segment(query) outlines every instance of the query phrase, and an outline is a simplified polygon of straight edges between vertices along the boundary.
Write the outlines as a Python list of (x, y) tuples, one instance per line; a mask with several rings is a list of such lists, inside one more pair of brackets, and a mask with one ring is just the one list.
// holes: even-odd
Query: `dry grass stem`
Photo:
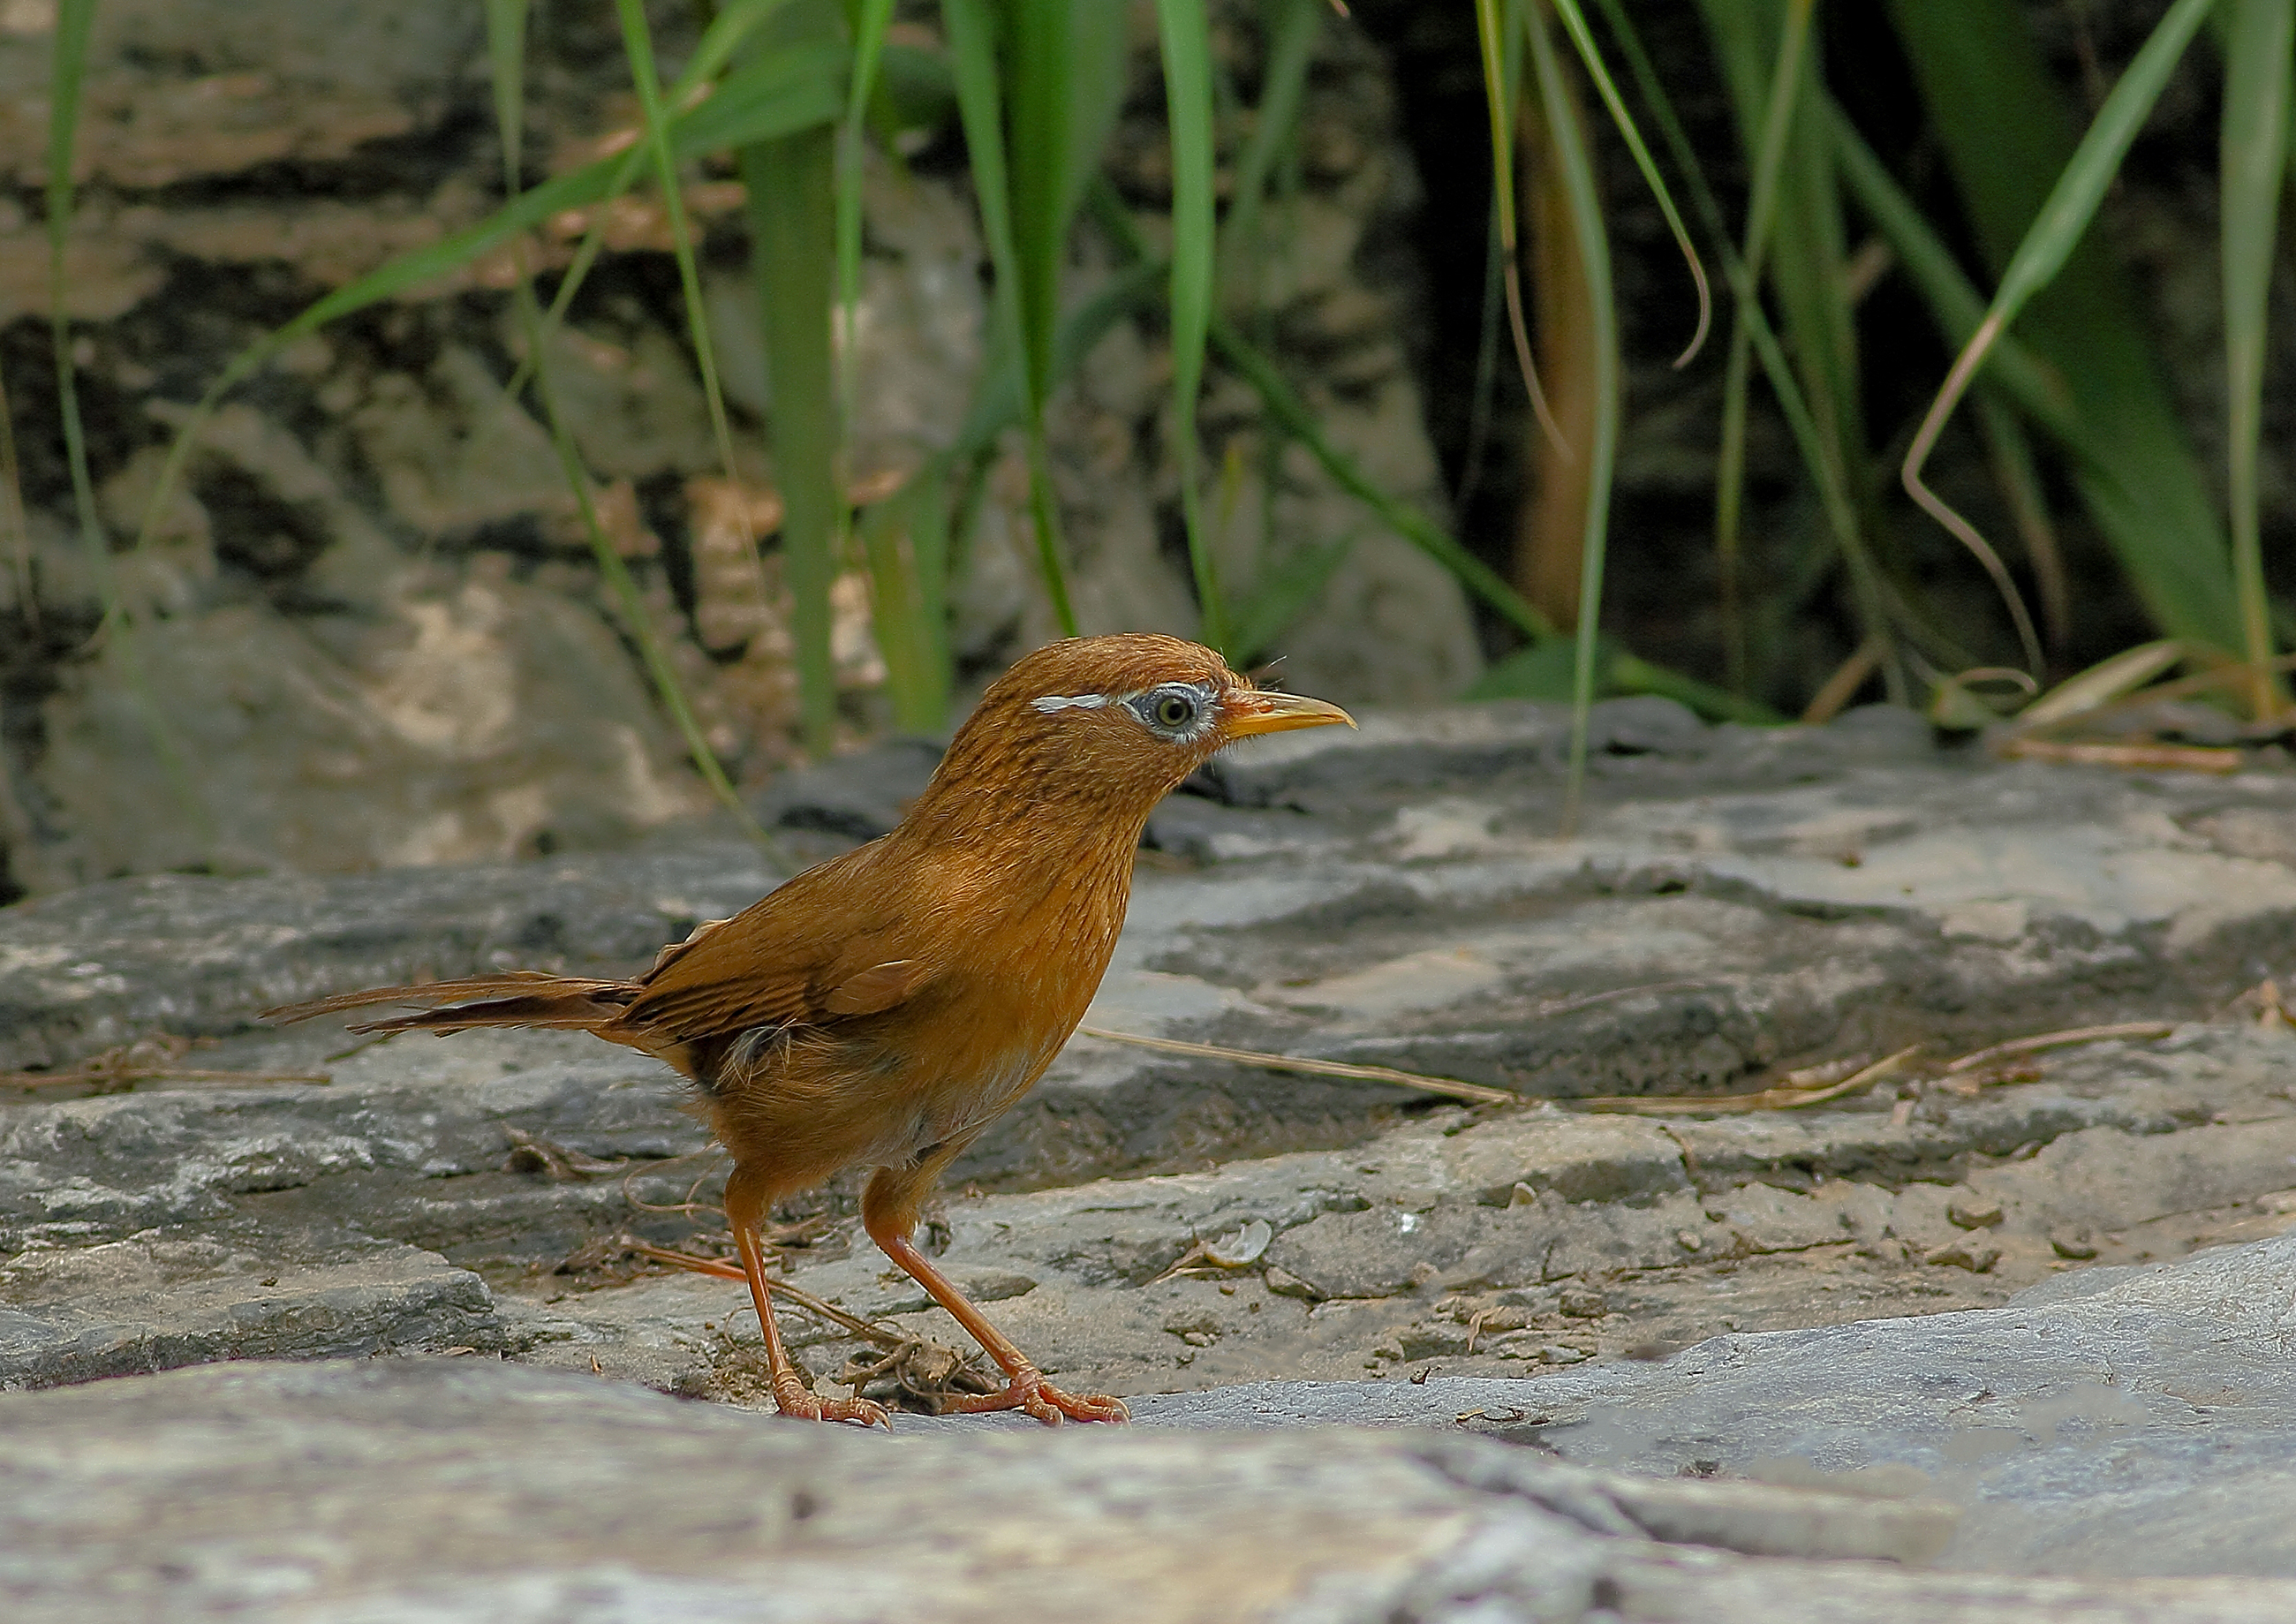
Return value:
[(110, 1048), (67, 1068), (55, 1071), (0, 1070), (0, 1087), (28, 1089), (85, 1085), (107, 1092), (127, 1089), (142, 1081), (208, 1082), (249, 1084), (332, 1083), (330, 1073), (207, 1069), (183, 1066), (179, 1058), (204, 1041), (162, 1034)]
[(1948, 1062), (1945, 1069), (1947, 1075), (1961, 1074), (2010, 1057), (2037, 1053), (2053, 1048), (2111, 1040), (2150, 1040), (2167, 1037), (2175, 1030), (2175, 1023), (2161, 1021), (2137, 1021), (2070, 1029), (2014, 1039), (1976, 1051)]
[(1863, 1067), (1839, 1081), (1796, 1086), (1792, 1083), (1740, 1095), (1595, 1096), (1570, 1103), (1590, 1111), (1656, 1116), (1718, 1114), (1800, 1109), (1857, 1093), (1903, 1069), (1923, 1046), (1916, 1044)]
[[(865, 1381), (893, 1373), (906, 1390), (929, 1400), (939, 1391), (959, 1386), (979, 1392), (995, 1391), (998, 1383), (970, 1367), (963, 1352), (861, 1317), (783, 1280), (770, 1287), (774, 1298), (847, 1332), (849, 1335), (885, 1350), (885, 1357), (873, 1361), (850, 1360), (840, 1378), (857, 1390)], [(653, 1260), (712, 1276), (747, 1283), (741, 1264), (655, 1246), (629, 1235), (622, 1243), (632, 1251)]]
[(2025, 736), (2013, 736), (1999, 742), (1997, 752), (2006, 758), (2069, 764), (2102, 766), (2129, 770), (2168, 770), (2226, 775), (2240, 770), (2244, 754), (2238, 749), (2156, 743), (2118, 743), (2052, 741)]
[(1530, 1103), (1524, 1095), (1505, 1089), (1379, 1066), (1286, 1056), (1269, 1053), (1128, 1033), (1080, 1025), (1078, 1035), (1190, 1057), (1219, 1060), (1275, 1070), (1390, 1084), (1475, 1103), (1515, 1106)]

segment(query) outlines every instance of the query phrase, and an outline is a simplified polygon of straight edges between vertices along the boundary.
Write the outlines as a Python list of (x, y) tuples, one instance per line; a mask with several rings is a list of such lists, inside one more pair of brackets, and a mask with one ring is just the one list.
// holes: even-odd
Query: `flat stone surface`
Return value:
[[(1419, 1069), (1521, 1091), (1522, 1107), (1464, 1107), (1390, 1086), (1298, 1076), (1083, 1037), (955, 1171), (923, 1242), (1063, 1386), (1127, 1395), (1146, 1421), (1288, 1413), (1307, 1391), (1334, 1415), (1491, 1430), (1607, 1470), (1898, 1484), (1988, 1513), (1954, 1536), (1955, 1561), (2013, 1571), (2282, 1573), (2268, 1404), (2213, 1405), (2161, 1380), (2130, 1418), (2120, 1350), (2203, 1373), (2270, 1339), (2242, 1315), (2276, 1284), (2241, 1284), (2243, 1310), (2209, 1317), (2209, 1292), (2046, 1302), (2033, 1295), (2217, 1247), (2271, 1242), (2296, 1223), (2296, 1034), (2245, 992), (2289, 970), (2296, 905), (2296, 778), (2128, 776), (1946, 753), (1886, 713), (1773, 734), (1700, 727), (1669, 705), (1606, 705), (1585, 834), (1554, 839), (1560, 726), (1537, 706), (1494, 706), (1371, 721), (1361, 736), (1290, 735), (1221, 762), (1152, 821), (1130, 921), (1091, 1025)], [(774, 882), (755, 849), (691, 830), (617, 857), (340, 879), (128, 880), (0, 911), (0, 1046), (9, 1064), (52, 1067), (161, 1030), (203, 1042), (183, 1057), (211, 1080), (0, 1089), (0, 1389), (39, 1389), (218, 1359), (452, 1351), (762, 1409), (757, 1325), (740, 1285), (649, 1263), (632, 1242), (724, 1254), (718, 1164), (677, 1080), (652, 1062), (573, 1034), (492, 1032), (360, 1040), (326, 1024), (271, 1031), (252, 1018), (267, 1003), (368, 983), (514, 964), (620, 971)], [(787, 1279), (897, 1336), (964, 1350), (967, 1339), (859, 1234), (849, 1178), (779, 1212)], [(882, 827), (931, 767), (931, 746), (908, 742), (782, 785), (761, 811), (804, 861)], [(1810, 1110), (1653, 1119), (1585, 1112), (1585, 1095), (1745, 1092), (1807, 1065), (1847, 1069), (1915, 1043), (1923, 1050), (1898, 1079)], [(785, 1303), (781, 1327), (815, 1377), (900, 1402), (906, 1366)], [(2167, 1029), (1946, 1075), (1943, 1060), (2005, 1038), (2136, 1019)], [(2130, 1532), (2150, 1518), (2178, 1532), (2148, 1547)]]
[(898, 1438), (787, 1423), (588, 1380), (468, 1360), (236, 1364), (0, 1399), (0, 1602), (23, 1624), (137, 1620), (916, 1620), (1424, 1621), (1899, 1619), (2263, 1621), (2296, 1609), (2296, 1586), (2273, 1579), (2039, 1580), (1922, 1571), (1956, 1521), (1944, 1505), (1742, 1483), (1639, 1480), (1575, 1467), (1486, 1439), (1346, 1431), (1210, 1437), (1152, 1431)]
[[(1622, 1364), (1517, 1382), (1450, 1378), (1369, 1383), (1272, 1382), (1135, 1401), (1139, 1426), (1224, 1430), (1332, 1425), (1468, 1430), (1535, 1448), (1545, 1458), (1652, 1476), (1753, 1480), (1942, 1501), (1965, 1512), (1939, 1559), (1947, 1565), (1998, 1571), (2141, 1575), (2234, 1573), (2296, 1578), (2296, 1368), (2287, 1355), (2296, 1327), (2296, 1235), (2167, 1263), (2066, 1275), (1990, 1309), (1711, 1339), (1658, 1365)], [(1000, 1416), (927, 1422), (938, 1429), (1013, 1424)]]

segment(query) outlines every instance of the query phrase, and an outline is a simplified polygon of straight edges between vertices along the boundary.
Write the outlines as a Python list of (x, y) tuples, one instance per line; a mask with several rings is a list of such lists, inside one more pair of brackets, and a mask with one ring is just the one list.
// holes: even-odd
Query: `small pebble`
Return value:
[(1997, 1201), (1972, 1195), (1951, 1201), (1947, 1209), (1948, 1218), (1957, 1226), (1972, 1230), (1994, 1226), (2002, 1224), (2005, 1211)]
[(1926, 1264), (1961, 1267), (1974, 1273), (1988, 1273), (1998, 1261), (2002, 1254), (2000, 1248), (1965, 1238), (1947, 1243), (1924, 1253), (1923, 1259)]
[(2059, 1257), (2072, 1260), (2089, 1260), (2098, 1256), (2098, 1247), (2086, 1230), (2061, 1229), (2052, 1230), (2048, 1237), (2052, 1247)]
[(1273, 1293), (1313, 1302), (1324, 1300), (1328, 1294), (1307, 1281), (1278, 1267), (1271, 1266), (1265, 1270), (1264, 1278), (1267, 1289)]
[(1587, 1288), (1566, 1288), (1560, 1293), (1558, 1305), (1562, 1314), (1570, 1317), (1589, 1318), (1602, 1316), (1609, 1312), (1606, 1300), (1601, 1292)]

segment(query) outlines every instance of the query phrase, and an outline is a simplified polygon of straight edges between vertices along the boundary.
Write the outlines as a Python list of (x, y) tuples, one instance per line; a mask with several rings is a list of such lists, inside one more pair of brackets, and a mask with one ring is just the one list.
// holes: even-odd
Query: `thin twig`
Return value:
[(1279, 1055), (1269, 1053), (1080, 1026), (1075, 1029), (1080, 1036), (1191, 1057), (1222, 1060), (1270, 1070), (1391, 1084), (1476, 1103), (1517, 1106), (1529, 1103), (1526, 1096), (1510, 1090), (1380, 1066)]
[(2119, 1039), (2150, 1040), (2167, 1037), (2175, 1030), (2175, 1022), (2139, 1021), (2069, 1029), (2007, 1041), (1966, 1054), (1949, 1062), (1944, 1070), (1948, 1075), (1960, 1074), (2003, 1059), (2057, 1047)]
[[(844, 1329), (856, 1337), (898, 1352), (921, 1341), (895, 1328), (868, 1321), (785, 1281), (775, 1281), (768, 1287), (769, 1295)], [(638, 1255), (690, 1271), (747, 1284), (747, 1276), (741, 1264), (729, 1259), (712, 1259), (656, 1246), (633, 1237), (625, 1237), (625, 1244)]]
[(160, 1034), (102, 1051), (60, 1071), (0, 1071), (0, 1087), (27, 1089), (70, 1086), (128, 1087), (141, 1081), (163, 1080), (271, 1084), (291, 1083), (329, 1084), (332, 1078), (327, 1073), (190, 1068), (174, 1062), (194, 1047), (212, 1046), (212, 1041)]
[(2238, 749), (2152, 743), (2120, 743), (2050, 741), (2027, 736), (2012, 736), (2000, 742), (1997, 753), (2008, 758), (2140, 770), (2150, 769), (2188, 771), (2221, 775), (2237, 772), (2243, 764), (2243, 753)]
[(1569, 1102), (1582, 1109), (1599, 1112), (1644, 1115), (1689, 1115), (1800, 1109), (1858, 1092), (1901, 1070), (1923, 1047), (1917, 1043), (1863, 1068), (1838, 1083), (1813, 1087), (1775, 1087), (1743, 1095), (1597, 1096)]

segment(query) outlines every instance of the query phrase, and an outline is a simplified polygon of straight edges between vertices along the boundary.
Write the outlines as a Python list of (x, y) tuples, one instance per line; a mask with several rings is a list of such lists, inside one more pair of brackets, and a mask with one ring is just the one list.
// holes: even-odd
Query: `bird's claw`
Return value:
[(891, 1431), (890, 1418), (883, 1406), (863, 1398), (823, 1397), (814, 1393), (793, 1377), (775, 1382), (774, 1395), (779, 1414), (785, 1418), (816, 1422), (852, 1422), (865, 1426), (882, 1425)]
[(1020, 1408), (1046, 1425), (1059, 1426), (1067, 1419), (1117, 1424), (1129, 1423), (1129, 1409), (1121, 1400), (1111, 1396), (1067, 1393), (1052, 1386), (1037, 1370), (1026, 1368), (1013, 1375), (1005, 1390), (994, 1394), (947, 1396), (941, 1401), (940, 1413), (982, 1413)]

